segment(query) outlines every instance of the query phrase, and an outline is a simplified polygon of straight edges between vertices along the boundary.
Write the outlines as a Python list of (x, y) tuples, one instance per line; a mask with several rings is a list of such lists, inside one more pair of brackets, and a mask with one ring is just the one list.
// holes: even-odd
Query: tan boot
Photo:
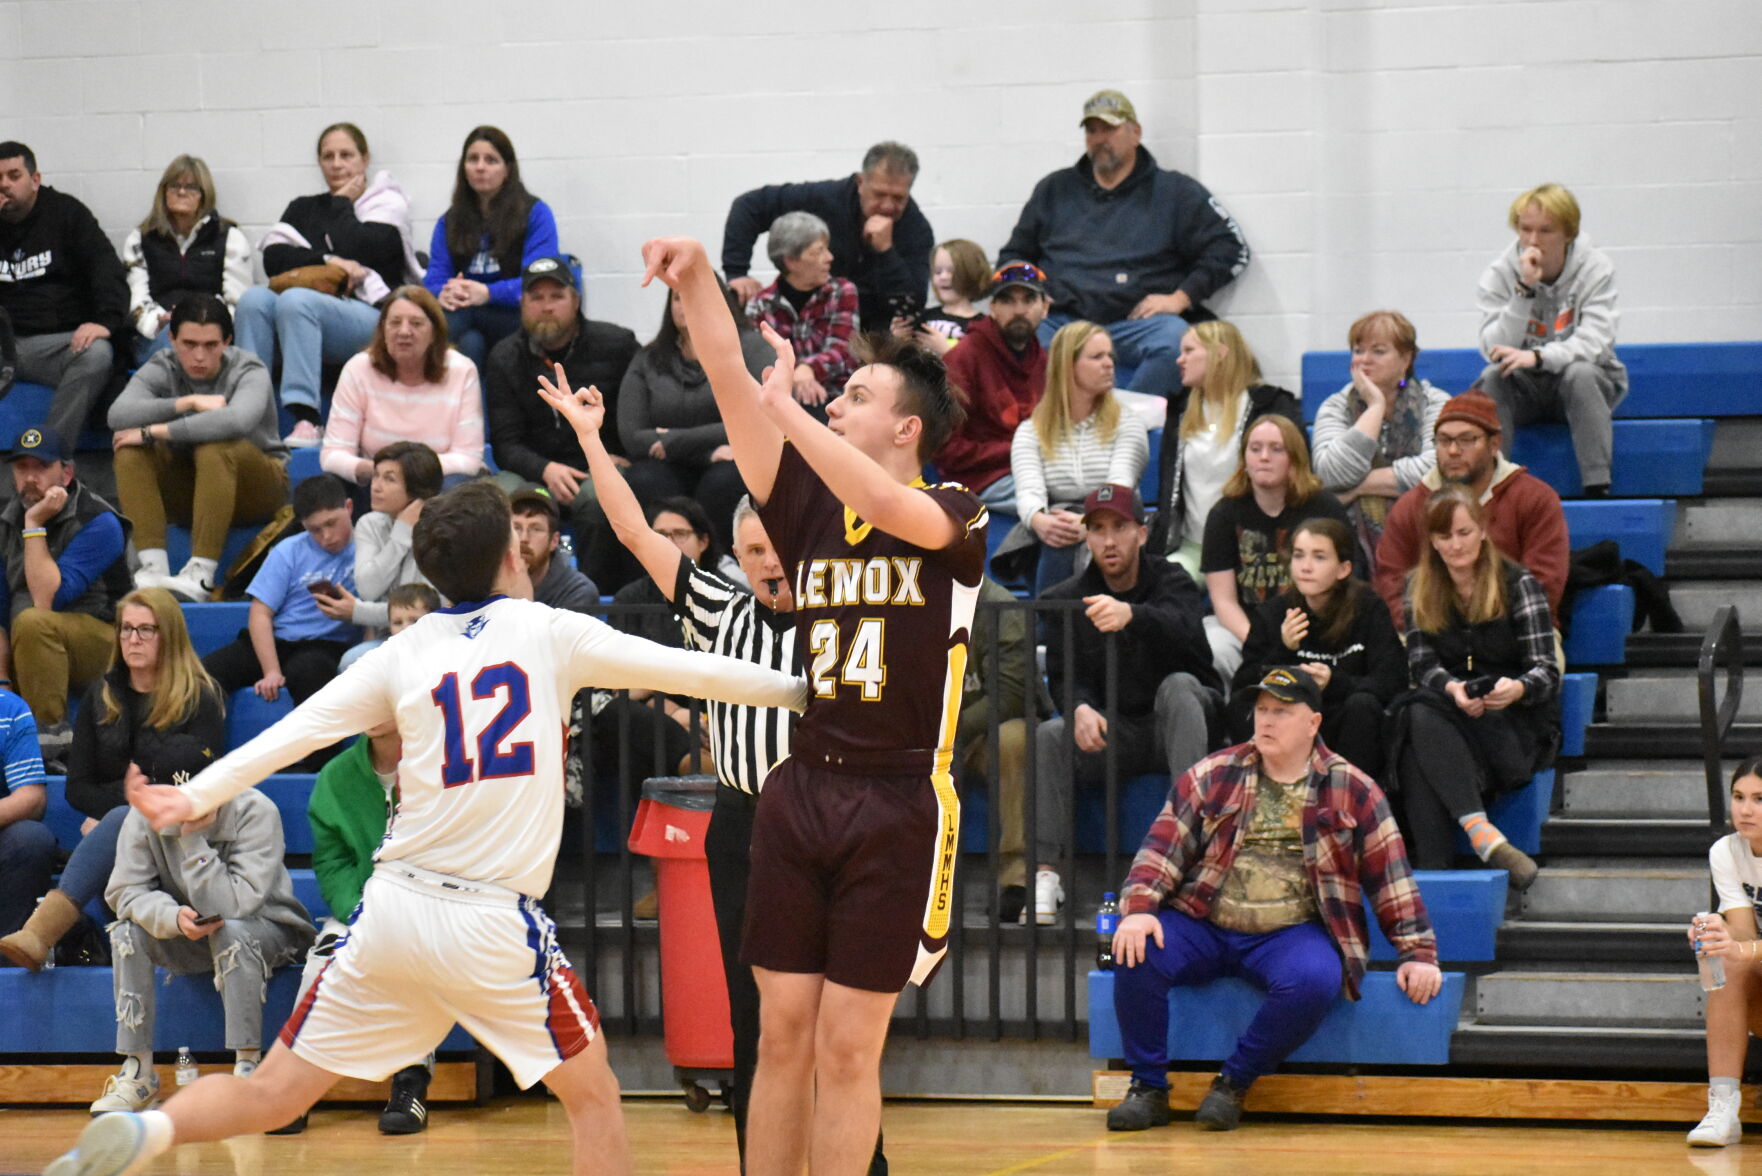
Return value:
[(54, 947), (80, 919), (81, 911), (65, 893), (53, 888), (42, 900), (24, 925), (18, 932), (0, 939), (0, 952), (14, 963), (33, 972), (40, 971)]

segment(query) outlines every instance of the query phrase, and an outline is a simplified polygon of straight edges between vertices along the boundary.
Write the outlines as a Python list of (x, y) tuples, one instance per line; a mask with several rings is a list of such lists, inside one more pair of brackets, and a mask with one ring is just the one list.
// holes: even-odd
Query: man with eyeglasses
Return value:
[(1432, 493), (1449, 482), (1472, 488), (1486, 512), (1488, 533), (1501, 552), (1527, 569), (1543, 586), (1554, 614), (1558, 618), (1569, 562), (1568, 534), (1560, 499), (1550, 486), (1500, 454), (1501, 425), (1496, 405), (1483, 391), (1473, 389), (1451, 399), (1440, 413), (1434, 431), (1437, 465), (1390, 510), (1377, 551), (1375, 586), (1399, 626), (1404, 615), (1403, 597), (1406, 578), (1418, 561), (1426, 542), (1424, 508)]
[(35, 714), (43, 760), (59, 764), (72, 740), (67, 715), (67, 697), (100, 675), (109, 663), (116, 603), (132, 587), (124, 556), (130, 525), (113, 506), (79, 482), (62, 437), (46, 424), (24, 429), (8, 456), (16, 495), (0, 512), (0, 615), (6, 618), (5, 632), (0, 635), (0, 686), (15, 689)]
[(112, 377), (116, 356), (127, 353), (118, 343), (129, 335), (129, 298), (124, 267), (91, 211), (78, 199), (43, 184), (34, 152), (21, 142), (0, 141), (0, 331), (7, 316), (17, 337), (18, 379), (55, 387), (48, 425), (71, 451), (77, 444), (86, 419)]
[(945, 359), (950, 383), (966, 393), (967, 418), (934, 458), (942, 478), (967, 486), (991, 509), (1015, 511), (1015, 484), (1009, 455), (1016, 428), (1030, 416), (1045, 387), (1047, 356), (1035, 332), (1050, 310), (1045, 272), (1028, 261), (1006, 261), (992, 276), (988, 316), (975, 324)]
[(557, 555), (560, 543), (560, 513), (557, 503), (545, 492), (532, 489), (516, 493), (510, 497), (514, 534), (534, 588), (534, 600), (547, 606), (590, 614), (598, 613), (600, 592), (594, 581)]

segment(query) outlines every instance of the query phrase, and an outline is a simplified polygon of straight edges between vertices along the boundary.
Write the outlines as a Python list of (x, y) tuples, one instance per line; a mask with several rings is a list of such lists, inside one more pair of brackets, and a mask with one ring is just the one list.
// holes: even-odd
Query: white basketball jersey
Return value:
[(563, 822), (565, 729), (571, 698), (584, 686), (615, 689), (639, 686), (760, 706), (803, 706), (805, 683), (762, 667), (708, 654), (670, 649), (616, 631), (595, 619), (522, 600), (500, 598), (429, 614), (364, 657), (274, 726), (199, 774), (186, 787), (200, 814), (290, 762), (395, 715), (402, 742), (398, 805), (377, 860), (402, 861), (461, 879), (488, 882), (540, 897), (549, 886)]

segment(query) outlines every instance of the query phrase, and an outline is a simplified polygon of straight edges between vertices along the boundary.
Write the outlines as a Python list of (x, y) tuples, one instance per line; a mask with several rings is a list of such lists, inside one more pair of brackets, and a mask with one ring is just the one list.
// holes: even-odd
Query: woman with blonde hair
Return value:
[(1466, 833), (1475, 855), (1492, 867), (1509, 870), (1511, 885), (1521, 892), (1533, 882), (1538, 867), (1488, 820), (1486, 806), (1496, 795), (1526, 786), (1534, 773), (1551, 765), (1559, 739), (1558, 706), (1560, 679), (1553, 625), (1545, 591), (1528, 571), (1504, 557), (1487, 533), (1484, 511), (1471, 489), (1450, 484), (1431, 496), (1424, 511), (1429, 543), (1407, 584), (1405, 641), (1410, 672), (1417, 689), (1397, 702), (1396, 745), (1391, 754), (1407, 816), (1410, 854), (1416, 869), (1449, 868), (1458, 827)]
[(233, 312), (253, 279), (250, 244), (240, 228), (218, 214), (215, 185), (208, 167), (200, 157), (184, 154), (173, 159), (162, 174), (147, 216), (127, 237), (122, 248), (130, 294), (130, 319), (136, 329), (134, 356), (136, 366), (170, 345), (169, 320), (179, 301), (191, 293), (218, 295)]
[(1149, 550), (1178, 562), (1196, 579), (1200, 574), (1201, 546), (1207, 517), (1222, 495), (1225, 484), (1238, 467), (1241, 442), (1249, 424), (1270, 413), (1300, 421), (1300, 404), (1290, 391), (1263, 382), (1257, 360), (1239, 330), (1228, 321), (1214, 320), (1193, 325), (1183, 336), (1177, 363), (1182, 375), (1182, 391), (1170, 399), (1161, 450), (1157, 510), (1149, 540)]
[(1059, 328), (1048, 349), (1046, 389), (1028, 420), (1016, 428), (1011, 447), (1011, 468), (1021, 522), (999, 551), (1040, 549), (1035, 578), (1036, 593), (1075, 574), (1076, 553), (1083, 538), (1081, 504), (1092, 489), (1105, 484), (1136, 486), (1148, 459), (1147, 431), (1141, 421), (1123, 409), (1114, 392), (1114, 346), (1105, 328), (1079, 319)]
[(129, 810), (123, 781), (132, 763), (156, 783), (172, 783), (203, 768), (224, 751), (224, 710), (220, 691), (193, 650), (178, 600), (161, 588), (145, 588), (127, 593), (118, 604), (110, 668), (88, 688), (77, 718), (68, 763), (66, 794), (69, 804), (86, 815), (81, 838), (62, 874), (59, 887), (49, 892), (21, 930), (0, 940), (0, 954), (31, 971), (40, 970), (54, 947), (80, 919), (83, 906), (103, 894), (114, 863), (118, 833)]

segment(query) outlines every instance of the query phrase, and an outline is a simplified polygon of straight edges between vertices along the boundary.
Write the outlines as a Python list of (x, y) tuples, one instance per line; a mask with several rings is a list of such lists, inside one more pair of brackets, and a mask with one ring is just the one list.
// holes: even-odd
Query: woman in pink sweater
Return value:
[(477, 370), (471, 361), (449, 347), (444, 314), (434, 296), (421, 286), (409, 285), (395, 290), (384, 304), (369, 347), (348, 361), (338, 380), (320, 455), (321, 468), (357, 485), (367, 485), (373, 474), (371, 455), (395, 441), (423, 442), (438, 454), (447, 486), (482, 472), (484, 441), (481, 395)]

